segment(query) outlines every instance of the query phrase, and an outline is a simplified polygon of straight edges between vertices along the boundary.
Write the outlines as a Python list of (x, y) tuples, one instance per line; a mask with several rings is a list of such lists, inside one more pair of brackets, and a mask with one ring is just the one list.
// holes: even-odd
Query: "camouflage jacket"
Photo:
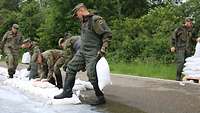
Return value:
[(178, 50), (181, 49), (189, 51), (192, 51), (192, 46), (195, 41), (196, 41), (196, 37), (193, 35), (192, 30), (191, 28), (190, 30), (184, 26), (182, 26), (176, 29), (175, 30), (172, 35), (171, 40), (171, 47), (175, 47), (177, 51)]
[(62, 57), (64, 57), (64, 52), (61, 50), (55, 49), (51, 49), (53, 50), (48, 50), (42, 53), (43, 59), (44, 57), (44, 62), (47, 63), (49, 70), (53, 70), (53, 66), (58, 59)]
[[(20, 33), (18, 31), (15, 35), (12, 31), (9, 31), (5, 33), (2, 40), (0, 49), (3, 50), (4, 47), (4, 50), (11, 50), (11, 52), (18, 52), (20, 47), (22, 43), (22, 37)], [(7, 51), (3, 51), (5, 52)]]
[(67, 65), (70, 60), (72, 59), (75, 54), (80, 48), (80, 36), (73, 36), (69, 38), (70, 39), (65, 40), (64, 45), (64, 49), (63, 47), (64, 53), (65, 63), (63, 64)]
[(40, 53), (40, 49), (37, 43), (33, 41), (32, 43), (31, 41), (31, 47), (28, 49), (30, 53), (31, 57), (31, 61), (35, 62), (37, 59), (38, 54)]
[[(96, 56), (98, 52), (99, 51), (100, 51), (102, 47), (108, 48), (108, 44), (111, 40), (112, 36), (111, 30), (110, 29), (105, 21), (101, 16), (95, 15), (90, 14), (85, 17), (84, 16), (83, 22), (81, 28), (81, 43), (80, 52), (91, 56)], [(105, 43), (106, 41), (107, 43)]]

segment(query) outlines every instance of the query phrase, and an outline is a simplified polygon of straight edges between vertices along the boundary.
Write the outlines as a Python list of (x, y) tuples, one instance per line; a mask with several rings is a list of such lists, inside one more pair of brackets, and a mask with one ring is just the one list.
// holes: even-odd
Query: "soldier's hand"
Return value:
[(171, 47), (171, 52), (175, 52), (176, 51), (175, 47)]
[(104, 52), (100, 50), (99, 52), (98, 50), (97, 57), (100, 58), (104, 56), (105, 56), (105, 52)]

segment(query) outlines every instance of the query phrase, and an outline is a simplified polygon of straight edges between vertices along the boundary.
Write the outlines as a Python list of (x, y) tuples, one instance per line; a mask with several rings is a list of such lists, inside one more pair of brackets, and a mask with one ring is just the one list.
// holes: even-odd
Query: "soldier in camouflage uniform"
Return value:
[(80, 36), (73, 36), (69, 37), (61, 38), (59, 40), (59, 45), (62, 49), (63, 47), (64, 53), (65, 62), (63, 66), (63, 70), (66, 71), (67, 65), (68, 63), (73, 57), (80, 48)]
[[(57, 86), (55, 87), (61, 88), (63, 87), (62, 78), (61, 72), (60, 69), (63, 65), (65, 60), (64, 59), (64, 52), (61, 50), (55, 49), (51, 49), (53, 50), (48, 50), (44, 52), (41, 54), (42, 58), (42, 62), (40, 62), (39, 75), (40, 73), (40, 80), (46, 78), (47, 78), (47, 81), (55, 85)], [(53, 75), (53, 74), (55, 74), (55, 79)], [(56, 82), (55, 84), (55, 80), (56, 78)]]
[(31, 60), (29, 64), (29, 68), (28, 66), (27, 70), (30, 71), (29, 77), (29, 81), (31, 79), (35, 79), (38, 75), (38, 64), (36, 63), (38, 54), (40, 54), (40, 49), (37, 43), (37, 42), (29, 40), (31, 39), (26, 39), (23, 41), (22, 48), (24, 48), (28, 49), (28, 52), (29, 50), (31, 56)]
[(8, 70), (9, 78), (13, 78), (13, 76), (15, 73), (18, 63), (19, 51), (22, 41), (22, 37), (20, 32), (18, 32), (18, 30), (19, 26), (17, 24), (13, 24), (12, 29), (11, 31), (7, 31), (3, 37), (0, 47), (1, 50), (4, 50), (4, 52), (6, 55), (6, 61), (8, 68)]
[(74, 14), (74, 16), (80, 20), (82, 25), (81, 28), (81, 45), (80, 49), (70, 62), (68, 64), (66, 72), (66, 76), (67, 76), (65, 80), (63, 91), (61, 94), (54, 96), (54, 99), (56, 99), (68, 98), (72, 97), (72, 89), (74, 85), (75, 81), (75, 77), (77, 72), (80, 71), (83, 66), (86, 66), (87, 74), (89, 80), (93, 86), (97, 98), (96, 102), (91, 104), (92, 105), (96, 105), (105, 104), (105, 100), (103, 92), (99, 89), (97, 76), (96, 69), (96, 64), (101, 57), (105, 55), (109, 43), (112, 37), (112, 35), (111, 31), (103, 18), (97, 15), (91, 14), (88, 11), (86, 7), (83, 3), (79, 3), (73, 10)]
[(182, 77), (181, 78), (182, 74), (182, 71), (184, 66), (185, 60), (188, 57), (192, 55), (192, 46), (196, 40), (196, 37), (193, 35), (192, 30), (193, 32), (192, 25), (192, 19), (190, 18), (186, 18), (185, 21), (184, 25), (174, 30), (173, 34), (171, 38), (171, 52), (176, 52), (176, 65), (177, 63), (176, 79), (177, 81), (181, 81)]

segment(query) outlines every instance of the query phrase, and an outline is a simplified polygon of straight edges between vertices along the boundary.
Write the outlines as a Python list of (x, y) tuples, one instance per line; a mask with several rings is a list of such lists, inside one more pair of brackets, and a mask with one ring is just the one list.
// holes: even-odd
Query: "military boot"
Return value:
[(106, 101), (104, 97), (105, 96), (101, 96), (97, 97), (97, 100), (93, 103), (90, 104), (93, 106), (101, 105), (106, 103)]
[(7, 78), (13, 78), (14, 73), (15, 75), (15, 70), (11, 68), (9, 69), (8, 70), (9, 77)]
[(8, 78), (13, 78), (13, 75), (11, 73)]
[(54, 99), (60, 99), (67, 98), (71, 98), (73, 93), (72, 90), (73, 87), (75, 82), (75, 77), (73, 76), (66, 76), (64, 85), (63, 92), (61, 94), (54, 96)]
[(55, 73), (57, 85), (55, 86), (58, 87), (59, 89), (63, 88), (62, 76), (61, 73)]

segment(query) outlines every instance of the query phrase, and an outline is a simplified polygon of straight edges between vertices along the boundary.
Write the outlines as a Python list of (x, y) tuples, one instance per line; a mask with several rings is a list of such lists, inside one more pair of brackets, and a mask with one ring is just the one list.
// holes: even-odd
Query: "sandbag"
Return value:
[(196, 45), (195, 49), (195, 53), (194, 56), (199, 57), (200, 57), (200, 45), (199, 41)]
[(104, 90), (102, 89), (107, 85), (111, 85), (112, 84), (110, 76), (110, 71), (108, 63), (106, 59), (104, 58), (106, 57), (102, 57), (97, 63), (96, 68), (98, 81), (98, 85), (100, 89), (100, 90)]
[(25, 52), (22, 57), (22, 63), (26, 64), (30, 63), (31, 57), (31, 56), (29, 52)]

